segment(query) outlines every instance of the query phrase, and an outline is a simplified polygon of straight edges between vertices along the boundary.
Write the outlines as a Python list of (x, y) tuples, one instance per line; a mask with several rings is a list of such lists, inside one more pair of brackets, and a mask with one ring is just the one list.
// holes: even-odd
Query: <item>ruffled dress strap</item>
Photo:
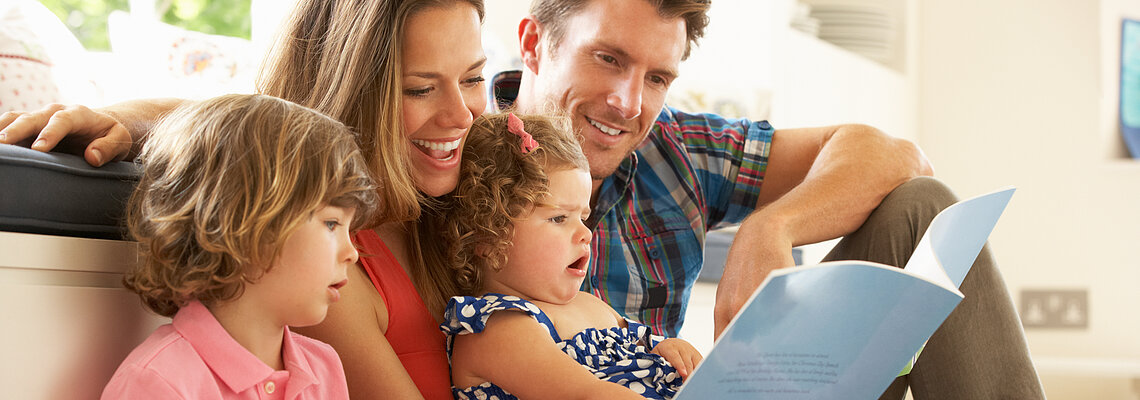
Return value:
[[(443, 322), (439, 327), (447, 337), (447, 350), (450, 357), (453, 347), (453, 340), (455, 336), (483, 332), (489, 318), (493, 313), (504, 310), (527, 313), (547, 329), (555, 343), (562, 342), (549, 317), (535, 304), (515, 296), (490, 293), (481, 297), (457, 296), (450, 300), (446, 308)], [(459, 400), (480, 399), (518, 400), (515, 396), (491, 382), (485, 382), (479, 385), (466, 388), (452, 387), (452, 395)]]
[(444, 334), (448, 337), (447, 348), (450, 355), (452, 344), (452, 338), (457, 335), (480, 333), (485, 329), (487, 320), (493, 313), (504, 310), (521, 311), (535, 318), (537, 322), (546, 327), (553, 340), (557, 343), (562, 341), (554, 327), (553, 323), (545, 313), (533, 303), (515, 296), (490, 293), (480, 297), (466, 296), (455, 296), (449, 302), (444, 313), (444, 321), (440, 327)]

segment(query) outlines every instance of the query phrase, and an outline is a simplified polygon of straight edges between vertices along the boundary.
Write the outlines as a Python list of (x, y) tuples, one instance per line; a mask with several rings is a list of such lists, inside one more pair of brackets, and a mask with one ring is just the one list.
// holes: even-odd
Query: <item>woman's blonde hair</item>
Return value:
[(255, 282), (270, 266), (287, 237), (324, 204), (356, 209), (353, 230), (371, 218), (377, 207), (376, 189), (351, 131), (343, 124), (306, 107), (265, 95), (228, 95), (180, 107), (162, 120), (152, 132), (139, 157), (144, 166), (138, 186), (130, 200), (127, 215), (129, 233), (140, 243), (141, 263), (124, 278), (125, 287), (138, 293), (148, 308), (163, 316), (171, 316), (188, 301), (196, 299), (208, 304), (240, 297), (245, 284)]
[(539, 145), (536, 149), (524, 154), (520, 148), (521, 138), (507, 130), (508, 114), (483, 115), (475, 121), (467, 139), (458, 187), (452, 194), (443, 198), (439, 208), (428, 212), (432, 226), (441, 234), (439, 251), (428, 253), (441, 257), (434, 263), (446, 267), (458, 290), (450, 295), (475, 295), (482, 288), (484, 273), (488, 268), (498, 270), (505, 264), (512, 241), (515, 221), (526, 216), (548, 195), (549, 173), (569, 169), (590, 170), (576, 136), (571, 130), (569, 120), (560, 116), (536, 115), (517, 115), (523, 122), (523, 127)]
[(458, 3), (467, 3), (473, 6), (482, 20), (484, 13), (483, 0), (301, 0), (262, 70), (258, 85), (260, 92), (295, 102), (329, 115), (359, 132), (359, 143), (365, 159), (378, 182), (385, 209), (379, 213), (372, 225), (392, 221), (414, 221), (419, 217), (421, 196), (417, 190), (411, 173), (402, 115), (402, 45), (407, 24), (410, 17), (426, 9), (449, 6)]

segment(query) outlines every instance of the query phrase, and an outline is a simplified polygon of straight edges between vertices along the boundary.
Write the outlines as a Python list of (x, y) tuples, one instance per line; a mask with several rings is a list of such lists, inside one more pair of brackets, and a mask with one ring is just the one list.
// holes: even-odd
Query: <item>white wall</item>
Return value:
[(1090, 308), (1088, 329), (1069, 330), (1027, 330), (1030, 347), (1044, 376), (1063, 369), (1072, 374), (1090, 373), (1140, 376), (1140, 314), (1134, 309), (1140, 302), (1140, 262), (1136, 250), (1140, 237), (1140, 162), (1122, 159), (1115, 119), (1120, 17), (1124, 14), (1140, 17), (1140, 3), (1121, 0), (1094, 2), (1064, 0), (921, 0), (918, 46), (919, 142), (935, 164), (937, 175), (966, 196), (1011, 183), (1020, 188), (990, 241), (1015, 299), (1021, 289), (1088, 289)]

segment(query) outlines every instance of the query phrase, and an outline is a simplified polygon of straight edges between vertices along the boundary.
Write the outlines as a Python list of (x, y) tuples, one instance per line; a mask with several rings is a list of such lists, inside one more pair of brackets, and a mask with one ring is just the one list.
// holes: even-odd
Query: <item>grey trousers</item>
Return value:
[[(916, 400), (943, 399), (1044, 399), (1043, 389), (1031, 360), (1023, 330), (999, 270), (987, 247), (982, 250), (960, 287), (965, 298), (927, 342), (910, 374), (896, 379), (880, 398), (894, 400), (904, 398), (908, 385)], [(896, 188), (869, 217), (861, 228), (842, 239), (823, 260), (864, 260), (903, 267), (932, 219), (938, 212), (957, 201), (955, 195), (941, 182), (932, 178), (917, 178)]]

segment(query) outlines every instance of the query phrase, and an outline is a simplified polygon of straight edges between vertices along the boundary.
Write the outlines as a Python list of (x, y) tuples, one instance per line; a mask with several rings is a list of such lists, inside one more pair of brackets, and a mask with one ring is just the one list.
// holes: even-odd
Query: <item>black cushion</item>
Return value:
[(45, 153), (18, 146), (0, 144), (0, 231), (5, 231), (121, 240), (127, 236), (123, 221), (126, 203), (138, 181), (141, 170), (137, 164), (130, 162), (113, 162), (99, 168), (91, 167), (81, 156), (59, 153)]

